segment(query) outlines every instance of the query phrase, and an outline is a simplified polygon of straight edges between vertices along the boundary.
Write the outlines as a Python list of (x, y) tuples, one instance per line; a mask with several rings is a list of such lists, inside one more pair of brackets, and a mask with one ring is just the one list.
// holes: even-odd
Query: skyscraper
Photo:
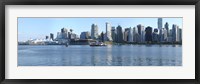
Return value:
[(164, 40), (164, 28), (160, 28), (162, 29), (159, 29), (159, 34), (160, 42), (163, 42)]
[(174, 42), (178, 42), (179, 40), (179, 29), (177, 25), (175, 24), (173, 24), (172, 27), (172, 41)]
[(158, 18), (158, 29), (161, 29), (162, 27), (162, 18)]
[(80, 39), (89, 39), (90, 35), (91, 34), (87, 31), (85, 32), (81, 32)]
[(129, 28), (127, 29), (129, 29), (128, 32), (128, 42), (133, 42), (133, 31), (131, 27)]
[(169, 31), (168, 42), (173, 42), (172, 39), (172, 29), (169, 29)]
[(180, 29), (178, 25), (177, 28), (177, 42), (180, 42)]
[(144, 26), (140, 24), (138, 26), (137, 24), (137, 29), (139, 36), (139, 42), (144, 42), (145, 40), (145, 35)]
[(66, 28), (62, 28), (61, 31), (62, 39), (67, 39), (68, 37), (68, 30)]
[(137, 28), (133, 27), (133, 42), (136, 42), (136, 36), (137, 32), (136, 34), (136, 29)]
[(155, 43), (159, 42), (159, 37), (158, 30), (159, 29), (155, 28), (153, 33), (152, 36), (152, 41)]
[(179, 28), (179, 42), (183, 43), (182, 42), (182, 30), (183, 29)]
[(98, 26), (96, 24), (92, 24), (91, 29), (91, 39), (98, 39)]
[(62, 35), (61, 32), (57, 32), (57, 38), (55, 39), (59, 40), (57, 39), (62, 39)]
[(128, 40), (128, 36), (129, 28), (125, 28), (124, 35), (123, 35), (124, 37), (124, 41), (127, 42)]
[(112, 39), (115, 43), (116, 41), (116, 37), (117, 33), (115, 27), (112, 27), (111, 34)]
[(100, 39), (103, 43), (104, 41), (104, 32), (101, 32), (100, 38), (101, 37)]
[(169, 36), (169, 25), (167, 21), (165, 24), (165, 28), (167, 31), (167, 36)]
[(138, 32), (138, 28), (136, 28), (134, 27), (135, 32), (134, 37), (134, 39), (136, 43), (140, 43), (141, 41), (141, 37)]
[(166, 28), (164, 28), (162, 29), (163, 33), (163, 42), (167, 42), (168, 40), (168, 33)]
[(117, 39), (116, 39), (118, 43), (123, 42), (123, 35), (122, 28), (119, 24), (117, 27)]
[(158, 18), (158, 20), (157, 25), (158, 23), (159, 36), (160, 42), (164, 41), (163, 40), (162, 32), (163, 34), (162, 27), (162, 18)]
[(53, 40), (54, 40), (54, 34), (52, 33), (50, 33), (50, 39)]
[(145, 36), (145, 41), (150, 42), (152, 42), (152, 27), (148, 26), (147, 28), (146, 26), (145, 33), (146, 31)]
[(111, 27), (110, 23), (106, 22), (106, 41), (112, 41), (111, 32)]

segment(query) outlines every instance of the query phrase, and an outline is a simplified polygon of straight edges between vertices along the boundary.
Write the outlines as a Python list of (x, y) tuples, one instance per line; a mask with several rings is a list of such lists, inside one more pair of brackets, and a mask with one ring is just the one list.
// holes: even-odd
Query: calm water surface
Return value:
[(182, 66), (182, 46), (180, 45), (120, 45), (95, 47), (91, 47), (88, 45), (70, 45), (68, 48), (63, 45), (20, 45), (18, 47), (18, 66)]

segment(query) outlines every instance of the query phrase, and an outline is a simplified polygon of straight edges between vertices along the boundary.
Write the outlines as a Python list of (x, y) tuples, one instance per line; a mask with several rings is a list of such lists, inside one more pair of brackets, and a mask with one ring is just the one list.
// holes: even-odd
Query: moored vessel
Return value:
[(96, 41), (97, 42), (92, 42), (91, 41), (90, 46), (106, 46), (106, 44), (105, 43)]

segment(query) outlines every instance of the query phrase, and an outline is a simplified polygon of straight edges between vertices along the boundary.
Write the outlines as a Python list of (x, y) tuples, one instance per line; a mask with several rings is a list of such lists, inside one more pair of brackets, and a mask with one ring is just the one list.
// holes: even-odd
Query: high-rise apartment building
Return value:
[(158, 23), (157, 21), (158, 27), (158, 29), (161, 29), (162, 27), (162, 18), (158, 18)]
[(165, 28), (167, 31), (167, 36), (169, 36), (169, 25), (167, 21), (165, 24)]
[(91, 39), (98, 39), (98, 28), (97, 24), (92, 24), (91, 29)]
[(129, 28), (128, 29), (128, 42), (133, 42), (133, 31), (131, 27)]
[(148, 26), (147, 28), (146, 26), (145, 33), (146, 31), (145, 36), (145, 41), (148, 42), (152, 42), (152, 27)]
[(81, 32), (80, 37), (80, 39), (89, 39), (90, 38), (90, 34), (87, 30), (86, 32)]
[(53, 40), (54, 40), (54, 34), (52, 33), (50, 33), (50, 39)]
[(111, 32), (111, 24), (107, 22), (106, 23), (106, 41), (112, 41)]
[(152, 41), (155, 43), (159, 42), (159, 37), (158, 30), (159, 29), (155, 28), (153, 33), (152, 36)]
[(179, 40), (179, 29), (177, 25), (175, 24), (173, 24), (172, 27), (172, 41), (174, 42), (178, 42)]
[(111, 36), (113, 41), (116, 42), (116, 36), (117, 38), (116, 34), (117, 36), (117, 32), (114, 26), (113, 26), (111, 30)]
[(119, 42), (123, 42), (123, 33), (122, 28), (119, 24), (116, 29), (117, 29), (117, 40), (116, 38), (117, 42), (121, 43)]
[(144, 26), (140, 24), (138, 26), (137, 24), (137, 29), (139, 36), (139, 42), (143, 43), (145, 40), (145, 35)]
[(68, 30), (66, 28), (62, 28), (61, 31), (62, 39), (68, 39)]

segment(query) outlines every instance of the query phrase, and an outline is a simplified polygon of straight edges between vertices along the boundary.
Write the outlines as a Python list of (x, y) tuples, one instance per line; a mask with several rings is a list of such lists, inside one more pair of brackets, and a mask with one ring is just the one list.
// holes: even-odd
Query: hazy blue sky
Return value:
[[(135, 27), (139, 24), (141, 24), (145, 26), (145, 27), (150, 26), (154, 28), (157, 28), (157, 19), (159, 18), (18, 18), (18, 40), (21, 41), (25, 41), (29, 39), (37, 39), (35, 38), (42, 39), (47, 35), (49, 36), (50, 33), (53, 33), (55, 38), (57, 36), (57, 32), (60, 32), (63, 27), (67, 28), (68, 29), (73, 29), (73, 32), (79, 35), (80, 35), (80, 33), (84, 31), (88, 31), (91, 32), (91, 26), (94, 22), (95, 23), (98, 25), (99, 31), (97, 32), (101, 33), (102, 31), (105, 32), (106, 27), (105, 23), (108, 22), (113, 26), (117, 27), (115, 26), (121, 25), (123, 29), (126, 28), (131, 27), (131, 28)], [(177, 24), (181, 29), (182, 27), (182, 18), (163, 18), (163, 26), (164, 28), (164, 24), (167, 22), (169, 23), (169, 27), (170, 29), (172, 28), (172, 24)]]

